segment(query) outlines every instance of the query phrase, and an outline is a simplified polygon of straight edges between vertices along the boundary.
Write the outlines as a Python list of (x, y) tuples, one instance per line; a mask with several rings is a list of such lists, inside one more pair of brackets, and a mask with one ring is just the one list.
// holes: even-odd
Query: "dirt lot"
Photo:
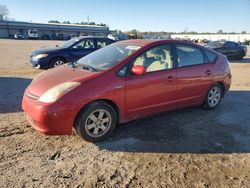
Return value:
[(27, 123), (21, 108), (21, 100), (23, 92), (34, 76), (41, 72), (30, 67), (28, 63), (29, 52), (39, 47), (58, 44), (58, 41), (28, 41), (0, 40), (0, 146), (0, 187), (151, 187), (250, 187), (250, 72), (250, 53), (243, 61), (234, 61), (230, 63), (233, 77), (233, 83), (230, 91), (216, 110), (210, 111), (204, 111), (200, 107), (184, 109), (147, 118), (120, 125), (108, 140), (96, 144), (88, 143), (82, 140), (75, 134), (71, 136), (52, 137), (42, 135), (33, 130)]

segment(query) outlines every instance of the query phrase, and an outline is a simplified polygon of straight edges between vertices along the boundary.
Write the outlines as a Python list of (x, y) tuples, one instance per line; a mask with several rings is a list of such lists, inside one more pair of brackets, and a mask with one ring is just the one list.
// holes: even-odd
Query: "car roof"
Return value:
[[(75, 37), (75, 38), (80, 40), (86, 38), (91, 38), (96, 39), (94, 38), (99, 38), (110, 39), (108, 37), (96, 36), (82, 36), (78, 37)], [(112, 40), (111, 38), (110, 40)]]
[(168, 39), (170, 40), (160, 39), (132, 39), (134, 40), (130, 40), (118, 41), (118, 43), (129, 45), (147, 46), (150, 45), (154, 44), (167, 43), (177, 43), (190, 44), (190, 42), (180, 40), (176, 40)]

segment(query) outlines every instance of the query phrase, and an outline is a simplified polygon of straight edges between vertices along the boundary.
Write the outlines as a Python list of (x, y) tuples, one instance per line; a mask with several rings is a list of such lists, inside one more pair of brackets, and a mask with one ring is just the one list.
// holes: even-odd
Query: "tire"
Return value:
[(114, 130), (117, 123), (117, 116), (115, 111), (113, 107), (105, 102), (103, 101), (98, 101), (90, 104), (83, 109), (80, 113), (74, 126), (76, 130), (76, 131), (80, 136), (80, 137), (89, 142), (96, 142), (104, 139), (108, 137), (113, 131)]
[(209, 90), (208, 90), (205, 101), (204, 100), (203, 108), (208, 109), (215, 109), (220, 103), (221, 99), (223, 95), (223, 91), (220, 85), (218, 84), (213, 85)]
[(59, 66), (64, 64), (65, 63), (66, 63), (64, 59), (62, 58), (55, 58), (51, 60), (50, 66), (51, 68)]
[(244, 56), (244, 52), (242, 50), (239, 55), (236, 56), (237, 61), (238, 60), (242, 60)]

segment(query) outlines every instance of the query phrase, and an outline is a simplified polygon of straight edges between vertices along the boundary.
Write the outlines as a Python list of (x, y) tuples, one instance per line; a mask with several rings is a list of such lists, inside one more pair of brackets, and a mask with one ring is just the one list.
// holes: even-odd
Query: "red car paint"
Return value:
[[(163, 44), (187, 44), (192, 45), (201, 49), (206, 49), (201, 46), (180, 41), (168, 40), (130, 40), (118, 42), (126, 44), (143, 46), (131, 55), (108, 70), (101, 72), (90, 72), (72, 68), (66, 65), (46, 71), (33, 80), (26, 90), (23, 97), (22, 106), (29, 122), (36, 130), (45, 134), (58, 135), (71, 134), (74, 122), (79, 112), (88, 104), (96, 100), (105, 100), (115, 107), (119, 115), (119, 122), (126, 122), (138, 118), (166, 111), (189, 106), (201, 105), (204, 101), (208, 90), (213, 84), (218, 83), (223, 84), (224, 92), (228, 91), (231, 84), (231, 75), (228, 63), (225, 56), (213, 51), (218, 57), (213, 63), (189, 66), (154, 72), (142, 75), (129, 75), (126, 77), (120, 77), (116, 74), (121, 68), (143, 52), (151, 47)], [(81, 82), (81, 85), (66, 94), (54, 103), (44, 103), (39, 101), (38, 98), (49, 89), (59, 84), (71, 81)]]

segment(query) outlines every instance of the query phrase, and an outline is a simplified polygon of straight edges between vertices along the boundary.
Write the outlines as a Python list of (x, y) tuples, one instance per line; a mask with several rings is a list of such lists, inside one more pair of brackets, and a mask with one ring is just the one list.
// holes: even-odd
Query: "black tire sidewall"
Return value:
[(50, 67), (52, 68), (56, 67), (54, 65), (56, 61), (60, 60), (64, 62), (65, 63), (64, 59), (59, 57), (57, 58), (53, 58), (50, 63)]
[[(204, 108), (207, 109), (212, 109), (216, 108), (220, 103), (223, 95), (222, 91), (223, 93), (221, 86), (218, 84), (216, 84), (211, 87), (210, 88), (207, 93), (205, 101), (203, 105)], [(220, 96), (221, 94), (219, 102), (214, 106), (211, 106), (208, 101), (209, 92), (210, 92), (212, 88), (215, 88), (213, 87), (218, 87), (220, 90)]]
[[(101, 102), (95, 102), (90, 104), (85, 108), (84, 108), (82, 112), (80, 112), (79, 116), (76, 123), (75, 128), (80, 137), (89, 142), (96, 142), (102, 140), (106, 138), (112, 133), (115, 128), (117, 121), (117, 116), (115, 111), (112, 106), (111, 106), (105, 102), (99, 101)], [(99, 137), (93, 137), (88, 134), (85, 129), (85, 123), (88, 116), (94, 111), (99, 110), (97, 109), (102, 109), (106, 110), (110, 113), (112, 121), (108, 131), (103, 135)]]

